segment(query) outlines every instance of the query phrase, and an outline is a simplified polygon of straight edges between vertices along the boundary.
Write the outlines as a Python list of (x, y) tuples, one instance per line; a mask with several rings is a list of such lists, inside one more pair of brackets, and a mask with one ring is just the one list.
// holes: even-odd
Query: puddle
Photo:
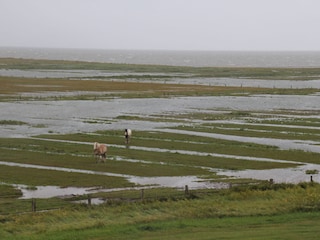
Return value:
[(42, 198), (50, 198), (55, 197), (66, 198), (79, 195), (86, 195), (101, 192), (108, 192), (126, 190), (136, 190), (143, 189), (143, 187), (120, 188), (110, 189), (105, 189), (94, 187), (88, 188), (74, 187), (70, 187), (62, 188), (58, 186), (37, 186), (33, 189), (29, 189), (28, 186), (22, 185), (14, 185), (16, 188), (21, 190), (23, 195), (20, 199)]
[[(107, 202), (107, 200), (99, 198), (91, 198), (90, 200), (90, 204), (93, 205), (99, 205)], [(74, 201), (74, 203), (83, 204), (88, 204), (88, 200), (81, 200), (77, 201)]]
[(195, 176), (171, 177), (133, 177), (128, 178), (129, 181), (138, 185), (141, 185), (141, 187), (116, 188), (112, 189), (104, 189), (95, 187), (93, 188), (87, 188), (69, 187), (63, 188), (56, 186), (38, 186), (34, 189), (29, 189), (28, 186), (22, 185), (14, 185), (16, 188), (21, 190), (23, 195), (20, 199), (42, 198), (63, 197), (67, 197), (79, 195), (84, 195), (96, 193), (101, 192), (108, 192), (130, 190), (138, 190), (151, 188), (155, 188), (166, 187), (175, 188), (183, 190), (187, 184), (189, 189), (202, 189), (206, 188), (211, 189), (218, 189), (227, 188), (229, 185), (225, 183), (211, 183), (204, 181), (200, 179)]
[(306, 174), (306, 170), (318, 170), (320, 173), (320, 165), (316, 164), (304, 164), (306, 165), (299, 166), (295, 168), (278, 169), (262, 170), (253, 170), (231, 171), (220, 170), (217, 174), (220, 175), (239, 178), (249, 178), (261, 180), (268, 180), (273, 179), (275, 183), (293, 183), (295, 184), (301, 182), (310, 182), (312, 176), (313, 181), (320, 183), (320, 174)]
[(73, 187), (61, 188), (57, 186), (37, 186), (36, 189), (29, 189), (25, 186), (16, 186), (17, 188), (21, 190), (23, 195), (21, 199), (42, 198), (47, 198), (58, 197), (74, 195), (82, 195), (87, 194), (88, 189), (84, 188), (77, 188)]
[(229, 185), (228, 184), (220, 183), (211, 183), (203, 180), (195, 176), (184, 176), (180, 177), (133, 177), (129, 179), (131, 182), (135, 182), (136, 184), (147, 185), (157, 185), (163, 187), (179, 188), (183, 189), (187, 184), (189, 188), (190, 189), (202, 189), (207, 188), (218, 189), (225, 188)]
[[(87, 188), (69, 187), (63, 188), (56, 186), (38, 186), (34, 189), (29, 189), (28, 186), (22, 185), (13, 185), (22, 191), (22, 199), (41, 198), (62, 197), (66, 197), (91, 194), (101, 192), (106, 192), (130, 190), (138, 190), (152, 188), (164, 187), (175, 188), (183, 190), (187, 184), (189, 189), (222, 189), (230, 187), (228, 183), (212, 182), (205, 181), (195, 176), (169, 177), (144, 177), (130, 176), (126, 178), (133, 183), (141, 186), (124, 188), (104, 189), (95, 187)], [(311, 175), (314, 182), (320, 182), (320, 174), (311, 174), (313, 175), (306, 174), (306, 170), (318, 170), (320, 173), (320, 165), (314, 164), (307, 164), (294, 168), (263, 170), (251, 170), (235, 171), (217, 170), (217, 175), (239, 178), (245, 178), (263, 180), (268, 180), (272, 179), (276, 183), (290, 183), (309, 182), (311, 179)], [(94, 199), (91, 204), (99, 204), (94, 202), (97, 201), (100, 203), (105, 200)]]

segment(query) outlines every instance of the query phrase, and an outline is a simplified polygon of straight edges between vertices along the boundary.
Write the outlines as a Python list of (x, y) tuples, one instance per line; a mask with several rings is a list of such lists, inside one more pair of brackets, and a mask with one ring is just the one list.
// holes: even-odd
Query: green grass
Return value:
[[(6, 198), (8, 199), (0, 199), (0, 221), (4, 218), (6, 219), (5, 215), (6, 216), (12, 216), (16, 215), (17, 216), (25, 214), (29, 215), (32, 211), (32, 199), (11, 199)], [(39, 212), (44, 211), (42, 212), (53, 211), (59, 209), (66, 209), (72, 207), (74, 204), (65, 200), (61, 198), (57, 198), (39, 199), (40, 198), (36, 199), (36, 211)], [(0, 236), (2, 236), (1, 233), (1, 223), (0, 226)]]
[(0, 184), (0, 198), (3, 199), (8, 198), (12, 198), (21, 197), (22, 196), (21, 192), (14, 187), (10, 185), (2, 184)]
[(259, 239), (300, 239), (303, 235), (303, 239), (316, 239), (320, 230), (320, 218), (319, 185), (310, 183), (297, 185), (262, 185), (250, 188), (233, 188), (228, 190), (207, 192), (199, 191), (192, 191), (194, 198), (158, 200), (146, 202), (135, 202), (109, 203), (104, 205), (88, 207), (80, 205), (76, 207), (67, 206), (62, 209), (48, 212), (30, 213), (19, 215), (0, 215), (0, 234), (7, 239), (103, 239), (108, 235), (108, 239), (125, 239), (129, 237), (133, 239), (220, 239), (224, 237), (228, 239), (246, 239), (250, 238)]
[(0, 125), (23, 125), (27, 124), (26, 122), (13, 120), (0, 120)]
[[(258, 161), (250, 161), (233, 158), (214, 157), (209, 155), (216, 153), (221, 154), (260, 157), (288, 160), (294, 160), (299, 161), (304, 159), (308, 159), (312, 156), (311, 160), (316, 158), (317, 154), (298, 151), (284, 151), (273, 147), (250, 143), (244, 143), (233, 141), (223, 140), (184, 134), (139, 131), (135, 133), (134, 139), (130, 146), (165, 149), (163, 152), (138, 150), (132, 149), (128, 150), (120, 148), (114, 148), (110, 149), (110, 154), (114, 156), (121, 156), (125, 158), (150, 161), (155, 162), (162, 162), (170, 164), (182, 164), (194, 166), (202, 166), (227, 169), (265, 169), (287, 167), (294, 166), (291, 164), (286, 164), (282, 163)], [(47, 138), (66, 140), (81, 141), (95, 140), (101, 142), (108, 138), (108, 142), (122, 146), (124, 142), (123, 136), (117, 131), (99, 131), (99, 135), (81, 134), (59, 135), (44, 135), (40, 137)], [(208, 155), (200, 156), (183, 154), (183, 150), (203, 153)], [(297, 157), (292, 157), (293, 152), (297, 153)], [(180, 154), (178, 150), (182, 151)]]
[(0, 171), (1, 176), (0, 181), (8, 183), (23, 184), (31, 186), (48, 186), (75, 187), (96, 187), (109, 188), (126, 187), (130, 187), (134, 185), (130, 183), (125, 179), (120, 177), (114, 177), (99, 175), (84, 174), (80, 173), (67, 172), (51, 170), (41, 170), (33, 168), (16, 167), (6, 166), (1, 166)]
[[(319, 219), (319, 213), (305, 213), (301, 214), (289, 214), (278, 216), (250, 217), (211, 218), (198, 220), (190, 219), (177, 220), (162, 222), (153, 222), (134, 225), (127, 225), (121, 224), (114, 226), (106, 226), (101, 222), (90, 228), (83, 228), (70, 231), (60, 230), (62, 231), (51, 232), (46, 234), (44, 230), (39, 229), (34, 235), (24, 237), (19, 234), (19, 239), (23, 240), (30, 239), (48, 239), (52, 240), (73, 239), (77, 239), (81, 240), (88, 239), (121, 239), (190, 239), (278, 239), (298, 240), (303, 239), (318, 239), (320, 226)], [(8, 237), (5, 235), (8, 240), (17, 238)]]

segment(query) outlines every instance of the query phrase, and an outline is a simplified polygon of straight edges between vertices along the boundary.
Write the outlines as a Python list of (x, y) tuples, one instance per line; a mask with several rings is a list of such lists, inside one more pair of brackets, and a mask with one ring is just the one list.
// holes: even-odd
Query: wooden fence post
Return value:
[(36, 199), (32, 198), (32, 212), (36, 212)]
[(88, 193), (88, 206), (91, 206), (91, 197)]
[(189, 195), (189, 192), (188, 185), (185, 185), (185, 195)]
[(143, 202), (144, 198), (144, 189), (141, 189), (141, 199)]

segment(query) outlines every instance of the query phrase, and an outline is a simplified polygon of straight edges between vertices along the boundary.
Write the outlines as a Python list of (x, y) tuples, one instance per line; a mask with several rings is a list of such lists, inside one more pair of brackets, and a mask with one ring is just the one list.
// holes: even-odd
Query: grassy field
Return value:
[[(260, 111), (241, 111), (222, 109), (214, 113), (209, 110), (200, 112), (196, 110), (192, 113), (161, 115), (125, 115), (112, 119), (83, 119), (84, 123), (96, 124), (102, 121), (106, 124), (111, 121), (136, 121), (173, 122), (177, 125), (168, 130), (183, 130), (187, 133), (156, 130), (136, 131), (130, 146), (125, 146), (122, 130), (100, 130), (96, 132), (87, 132), (64, 134), (54, 134), (50, 132), (31, 137), (0, 138), (0, 161), (6, 163), (0, 165), (0, 239), (34, 240), (39, 239), (221, 239), (318, 239), (320, 232), (320, 185), (315, 182), (294, 184), (276, 183), (252, 179), (236, 179), (217, 174), (217, 170), (264, 170), (296, 167), (304, 163), (319, 164), (320, 153), (297, 150), (285, 150), (275, 146), (200, 136), (192, 133), (225, 134), (234, 136), (319, 142), (319, 110), (298, 111), (286, 109), (266, 112)], [(122, 73), (111, 77), (73, 78), (38, 78), (0, 77), (0, 102), (31, 101), (90, 100), (104, 100), (120, 98), (173, 98), (179, 96), (224, 96), (262, 94), (308, 95), (317, 93), (319, 89), (289, 89), (234, 87), (223, 87), (183, 84), (183, 79), (193, 77), (306, 80), (319, 79), (320, 69), (234, 68), (206, 68), (55, 61), (15, 59), (0, 59), (0, 66), (5, 69), (36, 70), (100, 70)], [(229, 185), (226, 189), (192, 189), (186, 192), (182, 189), (159, 187), (140, 189), (141, 185), (132, 183), (129, 176), (142, 177), (166, 177), (195, 176), (202, 181)], [(32, 199), (21, 199), (22, 191), (16, 188), (16, 184), (22, 184), (24, 189), (35, 190), (41, 186), (90, 188), (98, 190), (91, 194), (36, 199), (37, 212), (32, 212), (31, 205)], [(97, 164), (92, 153), (92, 144), (96, 141), (109, 143), (108, 162)], [(0, 127), (45, 127), (21, 120), (3, 119), (0, 123)], [(87, 205), (88, 198), (105, 200), (102, 205)], [(305, 176), (320, 174), (317, 170), (308, 169)], [(178, 77), (182, 80), (178, 85), (167, 80)], [(80, 92), (74, 96), (63, 93)], [(85, 203), (73, 203), (81, 199)], [(90, 175), (84, 171), (94, 171)], [(54, 94), (40, 95), (45, 92)]]
[(13, 214), (0, 216), (1, 227), (0, 234), (4, 239), (125, 239), (174, 239), (290, 239), (317, 239), (320, 230), (319, 193), (319, 184), (301, 184), (297, 186), (289, 185), (264, 185), (253, 188), (244, 187), (203, 193), (194, 192), (191, 198), (154, 200), (126, 203), (112, 201), (104, 205), (88, 207), (84, 206), (73, 207), (69, 206), (59, 210), (18, 215)]

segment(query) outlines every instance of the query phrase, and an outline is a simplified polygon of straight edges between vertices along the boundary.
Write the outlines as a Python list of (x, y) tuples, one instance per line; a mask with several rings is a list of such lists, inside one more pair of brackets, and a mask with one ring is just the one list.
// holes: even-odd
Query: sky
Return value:
[(0, 47), (78, 48), (99, 49), (161, 50), (239, 51), (320, 51), (320, 0), (0, 0)]

